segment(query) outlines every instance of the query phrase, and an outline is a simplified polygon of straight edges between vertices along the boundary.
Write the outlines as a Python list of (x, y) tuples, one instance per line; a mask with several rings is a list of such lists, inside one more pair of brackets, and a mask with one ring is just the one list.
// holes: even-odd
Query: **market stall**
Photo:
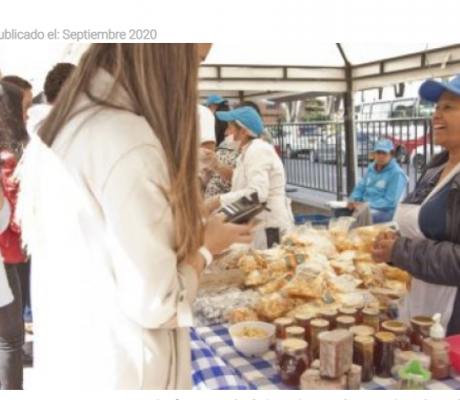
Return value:
[(398, 307), (410, 287), (411, 277), (404, 272), (389, 265), (373, 263), (370, 252), (377, 235), (393, 234), (388, 225), (351, 229), (353, 218), (342, 218), (332, 221), (328, 229), (316, 229), (309, 225), (298, 228), (284, 237), (281, 245), (267, 251), (256, 251), (246, 248), (234, 249), (217, 261), (206, 275), (195, 309), (197, 327), (192, 332), (194, 383), (197, 388), (216, 389), (368, 389), (390, 389), (401, 388), (395, 383), (405, 381), (408, 375), (408, 386), (414, 385), (430, 389), (460, 389), (460, 377), (449, 364), (447, 347), (436, 342), (436, 357), (424, 340), (429, 338), (433, 323), (432, 316), (421, 316), (410, 321), (398, 321)]

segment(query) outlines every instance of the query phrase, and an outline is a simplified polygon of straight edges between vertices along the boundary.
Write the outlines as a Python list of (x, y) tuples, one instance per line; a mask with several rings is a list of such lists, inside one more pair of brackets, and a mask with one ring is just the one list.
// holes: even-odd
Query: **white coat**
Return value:
[(283, 164), (280, 158), (277, 154), (273, 146), (259, 139), (254, 139), (243, 148), (233, 175), (231, 192), (221, 196), (220, 198), (222, 206), (226, 206), (245, 196), (249, 196), (252, 192), (257, 192), (261, 202), (266, 202), (270, 212), (263, 212), (258, 218), (263, 222), (255, 232), (254, 243), (256, 248), (267, 248), (265, 228), (278, 228), (283, 232), (287, 231), (293, 227), (293, 217), (289, 200), (286, 195), (286, 178)]
[[(33, 285), (36, 384), (48, 389), (191, 389), (191, 357), (188, 327), (193, 323), (191, 307), (198, 285), (196, 273), (190, 266), (178, 264), (175, 248), (175, 232), (171, 207), (165, 192), (170, 186), (165, 156), (159, 141), (144, 118), (131, 112), (104, 108), (92, 109), (78, 115), (65, 126), (51, 150), (33, 137), (21, 170), (22, 186), (18, 209), (22, 221), (24, 237), (33, 255)], [(93, 81), (91, 93), (99, 98), (113, 87), (112, 76), (101, 70)], [(117, 87), (117, 102), (129, 107), (131, 103), (125, 91)], [(89, 104), (90, 100), (84, 95), (76, 107)]]

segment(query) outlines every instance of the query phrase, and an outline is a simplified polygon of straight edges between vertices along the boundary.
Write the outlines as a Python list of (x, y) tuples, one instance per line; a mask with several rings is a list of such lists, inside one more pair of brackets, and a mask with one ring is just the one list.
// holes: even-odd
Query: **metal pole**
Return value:
[(356, 184), (357, 178), (356, 174), (357, 172), (357, 161), (355, 148), (356, 138), (355, 128), (354, 107), (353, 91), (352, 70), (352, 66), (348, 60), (343, 50), (342, 46), (338, 42), (337, 46), (344, 60), (345, 64), (347, 91), (343, 94), (344, 104), (344, 121), (345, 135), (346, 153), (347, 183), (346, 188), (348, 196), (352, 192)]

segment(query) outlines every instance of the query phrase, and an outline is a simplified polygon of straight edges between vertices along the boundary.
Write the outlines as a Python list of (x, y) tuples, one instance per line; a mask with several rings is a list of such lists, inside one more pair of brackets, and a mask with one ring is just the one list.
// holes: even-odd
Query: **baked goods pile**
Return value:
[(227, 318), (230, 323), (257, 319), (270, 322), (280, 317), (293, 315), (299, 312), (319, 312), (325, 309), (337, 309), (341, 307), (366, 304), (377, 300), (382, 304), (404, 296), (410, 284), (410, 276), (403, 271), (385, 264), (378, 264), (373, 261), (370, 252), (378, 235), (389, 229), (382, 226), (372, 226), (349, 231), (349, 221), (339, 219), (327, 230), (314, 229), (310, 227), (301, 227), (285, 236), (279, 247), (265, 251), (250, 251), (240, 257), (236, 266), (244, 273), (245, 287), (258, 293), (259, 297), (252, 307), (237, 308), (229, 311)]

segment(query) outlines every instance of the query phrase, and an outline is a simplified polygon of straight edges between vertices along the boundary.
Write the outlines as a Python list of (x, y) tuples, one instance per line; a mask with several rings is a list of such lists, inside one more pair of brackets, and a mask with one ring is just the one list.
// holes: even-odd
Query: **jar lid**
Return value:
[(356, 320), (354, 317), (346, 315), (344, 315), (337, 318), (337, 323), (340, 323), (348, 325), (349, 324), (353, 324), (357, 321)]
[(278, 318), (274, 320), (274, 324), (280, 326), (288, 326), (293, 324), (294, 322), (295, 321), (291, 318)]
[(371, 302), (366, 305), (366, 308), (374, 308), (379, 309), (380, 305), (381, 304), (377, 301), (373, 301), (375, 302)]
[(424, 327), (430, 327), (433, 325), (433, 321), (432, 317), (422, 316), (416, 316), (412, 318), (411, 319), (411, 323), (417, 326)]
[(353, 301), (355, 302), (350, 301), (345, 303), (344, 304), (344, 308), (350, 308), (359, 309), (363, 309), (364, 307), (364, 303), (360, 301)]
[(350, 332), (357, 336), (372, 336), (375, 334), (375, 330), (371, 327), (364, 325), (357, 325), (359, 326), (354, 326), (349, 329)]
[(337, 310), (327, 309), (329, 310), (322, 310), (320, 313), (321, 316), (333, 317), (338, 315)]
[(363, 310), (363, 314), (369, 316), (378, 316), (380, 312), (381, 311), (377, 308), (366, 308)]
[(375, 344), (375, 338), (371, 336), (356, 336), (354, 339), (355, 342), (364, 345), (371, 345)]
[(405, 334), (407, 332), (407, 328), (404, 323), (403, 323), (399, 321), (386, 321), (382, 323), (382, 327), (385, 331), (393, 333), (401, 334)]
[(305, 329), (303, 327), (295, 326), (291, 326), (286, 329), (287, 334), (302, 335), (305, 333)]
[(339, 311), (341, 314), (348, 315), (354, 315), (356, 314), (358, 310), (356, 308), (348, 307), (342, 307), (344, 308), (340, 308)]
[(305, 350), (308, 348), (308, 344), (306, 341), (299, 339), (287, 339), (282, 341), (282, 350), (285, 351), (300, 351)]
[(311, 322), (311, 326), (318, 328), (325, 328), (329, 327), (330, 324), (329, 321), (328, 321), (324, 319), (313, 319)]
[(375, 335), (376, 340), (380, 341), (381, 342), (389, 343), (394, 342), (396, 338), (394, 334), (389, 332), (380, 332)]
[(315, 314), (313, 313), (304, 312), (302, 313), (298, 313), (294, 315), (295, 319), (299, 321), (309, 321), (315, 318)]

